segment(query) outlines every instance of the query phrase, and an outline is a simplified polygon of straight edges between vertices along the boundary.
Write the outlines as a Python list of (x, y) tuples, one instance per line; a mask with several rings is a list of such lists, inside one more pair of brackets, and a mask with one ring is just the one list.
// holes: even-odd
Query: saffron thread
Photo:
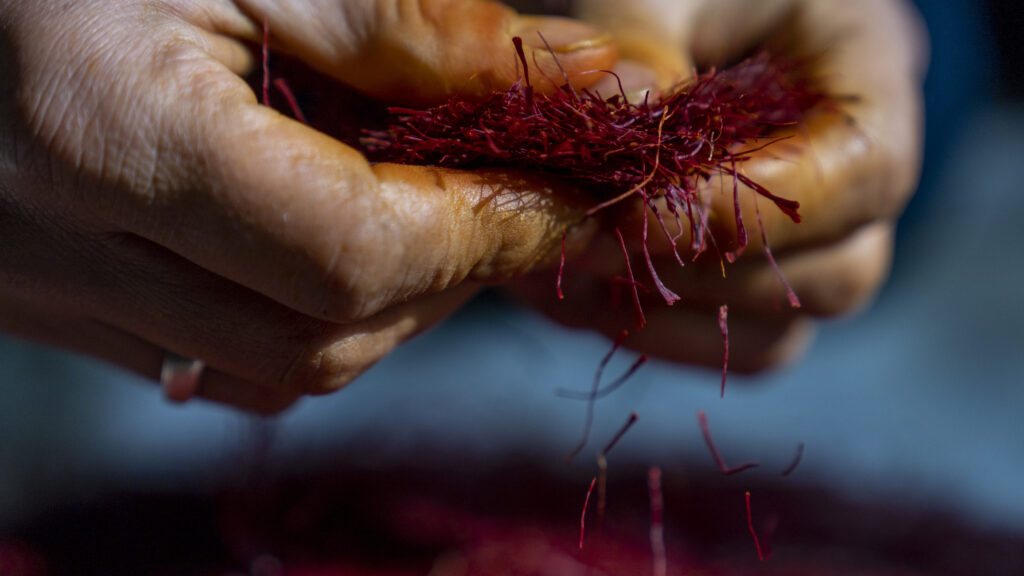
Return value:
[(273, 82), (274, 87), (279, 90), (284, 97), (295, 119), (302, 123), (302, 124), (309, 125), (309, 124), (299, 105), (297, 100), (290, 88), (286, 80), (282, 78), (276, 78)]
[(729, 354), (728, 315), (728, 305), (723, 305), (719, 307), (718, 318), (718, 323), (722, 338), (723, 344), (723, 352), (722, 371), (720, 391), (720, 398), (724, 398), (728, 370)]
[(583, 549), (585, 534), (585, 519), (588, 506), (597, 478), (596, 475), (592, 480), (587, 491), (581, 514), (580, 519), (580, 530), (579, 545), (578, 543), (579, 551)]
[(598, 467), (598, 518), (599, 526), (603, 525), (603, 521), (606, 502), (607, 466), (607, 455), (618, 442), (635, 423), (638, 419), (638, 413), (632, 412), (626, 422), (614, 436), (600, 453), (598, 453), (596, 458)]
[(778, 265), (771, 251), (767, 238), (765, 228), (755, 195), (754, 201), (756, 214), (761, 236), (764, 254), (771, 267), (785, 288), (790, 306), (795, 309), (801, 307), (800, 301), (793, 289)]
[(269, 46), (270, 28), (268, 18), (263, 18), (263, 36), (261, 49), (262, 55), (262, 104), (267, 107), (271, 106), (270, 99), (270, 74), (269, 65), (270, 53)]
[(667, 560), (666, 549), (664, 541), (663, 512), (664, 503), (661, 482), (662, 470), (658, 467), (650, 467), (648, 474), (648, 483), (650, 499), (650, 532), (649, 536), (651, 545), (653, 560), (653, 576), (664, 576), (667, 572)]
[(766, 560), (766, 556), (763, 554), (760, 542), (756, 531), (753, 525), (751, 507), (751, 494), (748, 490), (745, 494), (745, 499), (747, 519), (748, 528), (755, 544), (758, 560), (762, 562)]
[(660, 162), (663, 128), (665, 122), (670, 115), (667, 105), (662, 111), (661, 117), (657, 129), (657, 135), (654, 160), (654, 165), (649, 175), (636, 185), (622, 194), (608, 201), (601, 203), (587, 211), (586, 216), (592, 216), (597, 212), (616, 204), (635, 194), (640, 193), (646, 198), (644, 191), (657, 174), (660, 166)]
[(628, 431), (638, 420), (638, 415), (636, 412), (632, 412), (626, 422), (614, 436), (600, 453), (603, 456), (607, 455), (611, 450)]
[(583, 434), (581, 440), (573, 450), (568, 453), (565, 459), (567, 463), (572, 461), (582, 450), (588, 441), (592, 425), (597, 393), (604, 370), (614, 354), (621, 346), (628, 335), (628, 331), (623, 330), (614, 342), (612, 347), (601, 360), (595, 375), (593, 381), (586, 412)]
[(559, 300), (565, 299), (562, 287), (566, 257), (566, 231), (563, 230), (561, 242), (561, 250), (560, 261), (556, 283), (557, 296)]
[(748, 462), (732, 467), (728, 466), (715, 444), (711, 435), (710, 429), (705, 411), (698, 411), (697, 415), (702, 434), (706, 444), (717, 466), (723, 475), (732, 475), (760, 466), (755, 462)]
[(748, 237), (742, 214), (739, 198), (739, 181), (735, 158), (730, 161), (730, 168), (732, 175), (734, 214), (734, 218), (736, 225), (736, 233), (737, 247), (734, 251), (726, 252), (725, 257), (732, 264), (741, 255), (748, 243)]
[[(506, 91), (495, 92), (481, 100), (451, 99), (447, 104), (428, 110), (390, 109), (395, 119), (386, 131), (366, 131), (362, 142), (375, 160), (452, 167), (502, 166), (544, 169), (596, 185), (597, 204), (588, 211), (589, 215), (636, 195), (646, 202), (660, 198), (673, 215), (687, 214), (693, 244), (698, 253), (707, 247), (706, 212), (700, 209), (699, 185), (716, 175), (732, 177), (738, 249), (725, 255), (733, 260), (747, 243), (738, 200), (740, 183), (771, 201), (795, 223), (800, 220), (798, 203), (775, 195), (743, 174), (740, 165), (762, 149), (785, 137), (773, 137), (773, 131), (798, 124), (817, 107), (837, 100), (819, 88), (805, 63), (762, 52), (728, 69), (709, 71), (668, 93), (658, 102), (631, 103), (620, 93), (605, 99), (593, 91), (576, 89), (550, 46), (564, 83), (547, 78), (556, 88), (550, 95), (535, 95), (521, 38), (513, 39), (518, 61), (523, 67), (522, 78)], [(665, 232), (670, 241), (681, 237)]]
[(584, 392), (572, 390), (562, 389), (557, 392), (559, 397), (581, 400), (599, 399), (610, 394), (620, 387), (632, 377), (639, 368), (649, 360), (648, 355), (641, 355), (637, 359), (623, 374), (606, 386), (595, 391)]
[(615, 230), (624, 258), (629, 283), (632, 291), (635, 315), (636, 315), (636, 329), (641, 329), (645, 326), (646, 320), (639, 297), (638, 286), (643, 286), (636, 281), (631, 266), (629, 256), (621, 231), (617, 227)]
[(798, 443), (794, 457), (790, 464), (781, 472), (781, 476), (788, 476), (794, 472), (801, 462), (804, 452), (805, 446), (803, 442)]
[[(575, 98), (578, 100), (578, 95), (575, 90), (570, 81), (568, 75), (561, 64), (554, 51), (546, 39), (539, 30), (537, 33), (547, 50), (554, 60), (565, 82), (565, 86), (571, 90)], [(534, 63), (536, 64), (536, 59)]]
[[(656, 287), (662, 297), (665, 301), (666, 305), (671, 306), (681, 299), (677, 294), (667, 287), (661, 279), (654, 266), (648, 247), (648, 210), (655, 211), (654, 205), (646, 206), (643, 215), (643, 221), (641, 246), (649, 272)], [(667, 229), (662, 224), (662, 228), (665, 234), (673, 243), (673, 249), (675, 242)]]

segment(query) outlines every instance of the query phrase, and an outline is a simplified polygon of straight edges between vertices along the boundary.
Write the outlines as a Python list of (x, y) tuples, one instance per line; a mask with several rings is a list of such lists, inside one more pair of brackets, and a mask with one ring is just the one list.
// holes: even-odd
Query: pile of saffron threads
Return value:
[[(535, 95), (521, 39), (513, 40), (523, 71), (521, 79), (507, 91), (493, 93), (481, 100), (455, 99), (433, 109), (389, 108), (394, 120), (387, 130), (366, 132), (362, 142), (372, 160), (460, 168), (497, 166), (546, 171), (584, 182), (598, 195), (589, 215), (632, 196), (642, 198), (673, 245), (683, 236), (685, 216), (693, 250), (698, 255), (706, 249), (707, 210), (699, 200), (698, 185), (716, 175), (732, 176), (737, 230), (736, 249), (723, 255), (731, 262), (748, 244), (737, 197), (740, 183), (773, 203), (794, 222), (800, 222), (797, 202), (776, 196), (737, 168), (755, 152), (778, 140), (778, 129), (799, 124), (809, 112), (829, 99), (800, 63), (764, 51), (729, 68), (707, 71), (664, 95), (659, 101), (630, 102), (623, 91), (606, 99), (594, 91), (574, 89), (563, 72), (564, 84), (548, 95)], [(679, 298), (661, 283), (646, 252), (646, 220), (644, 249), (657, 289), (670, 305)], [(655, 199), (662, 199), (677, 231), (670, 232), (665, 216), (656, 208)]]

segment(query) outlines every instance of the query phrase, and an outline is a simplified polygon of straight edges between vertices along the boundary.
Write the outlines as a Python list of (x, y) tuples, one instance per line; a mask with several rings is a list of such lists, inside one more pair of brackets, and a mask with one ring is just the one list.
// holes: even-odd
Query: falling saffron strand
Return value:
[(751, 494), (748, 490), (745, 494), (745, 499), (747, 519), (748, 528), (752, 536), (756, 549), (758, 560), (763, 562), (766, 558), (762, 550), (759, 539), (753, 524), (751, 508)]
[(718, 323), (723, 342), (723, 350), (722, 371), (720, 393), (720, 397), (724, 398), (728, 370), (729, 354), (728, 315), (728, 305), (723, 305), (719, 308), (718, 317)]
[(791, 462), (781, 473), (782, 476), (788, 476), (794, 472), (802, 460), (804, 452), (805, 446), (803, 442), (799, 442), (797, 446), (794, 458)]
[(705, 411), (698, 411), (697, 415), (702, 434), (706, 444), (715, 462), (722, 474), (727, 475), (732, 475), (760, 466), (755, 462), (748, 462), (732, 467), (727, 465), (716, 446), (711, 435), (710, 429)]
[(613, 344), (612, 348), (604, 357), (600, 363), (594, 378), (591, 391), (588, 402), (583, 433), (581, 440), (577, 445), (566, 457), (566, 462), (571, 462), (582, 450), (588, 441), (593, 421), (594, 409), (596, 398), (596, 394), (599, 389), (601, 378), (606, 367), (614, 354), (621, 346), (628, 335), (628, 331), (623, 330)]
[(607, 487), (607, 455), (618, 442), (638, 420), (638, 413), (632, 412), (626, 422), (597, 456), (596, 458), (598, 466), (598, 521), (600, 526), (603, 523), (604, 513), (606, 503)]
[(562, 288), (562, 284), (564, 273), (566, 258), (566, 232), (563, 230), (561, 241), (561, 248), (560, 261), (556, 284), (557, 296), (559, 300), (564, 299), (564, 294)]
[(585, 520), (587, 509), (591, 495), (597, 480), (596, 475), (592, 480), (587, 491), (581, 514), (580, 519), (580, 534), (578, 546), (579, 550), (583, 549), (585, 534)]
[(789, 303), (792, 308), (800, 308), (801, 304), (798, 297), (778, 265), (773, 255), (768, 242), (761, 214), (755, 196), (755, 211), (759, 227), (764, 252), (766, 259), (785, 289), (787, 294), (787, 298)]
[(620, 387), (631, 378), (642, 365), (649, 361), (648, 355), (641, 355), (637, 359), (622, 375), (606, 386), (595, 391), (584, 392), (572, 390), (559, 390), (557, 394), (561, 397), (582, 400), (598, 399), (608, 395)]
[(648, 483), (650, 498), (650, 540), (653, 558), (653, 576), (664, 576), (667, 572), (667, 560), (664, 540), (663, 513), (664, 504), (661, 483), (662, 470), (658, 467), (650, 467), (648, 474)]
[(626, 422), (621, 428), (613, 437), (601, 452), (600, 455), (606, 456), (619, 441), (638, 420), (638, 415), (636, 412), (632, 412)]
[(626, 247), (624, 239), (620, 230), (616, 227), (615, 231), (624, 257), (629, 282), (633, 297), (634, 307), (636, 318), (636, 328), (641, 329), (646, 325), (646, 319), (640, 301), (638, 289), (638, 284), (633, 273), (630, 262), (628, 249)]

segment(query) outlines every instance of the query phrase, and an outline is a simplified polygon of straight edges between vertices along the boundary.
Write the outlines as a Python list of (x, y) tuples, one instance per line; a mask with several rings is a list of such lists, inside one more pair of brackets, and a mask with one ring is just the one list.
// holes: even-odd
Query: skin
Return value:
[(0, 94), (0, 330), (100, 357), (155, 379), (165, 350), (208, 364), (198, 395), (249, 410), (274, 412), (302, 395), (327, 393), (345, 385), (402, 342), (444, 318), (485, 285), (523, 274), (555, 246), (561, 229), (579, 220), (584, 208), (578, 193), (533, 175), (489, 172), (467, 173), (392, 165), (371, 166), (359, 152), (262, 106), (241, 76), (255, 64), (241, 40), (259, 41), (267, 18), (277, 47), (374, 96), (415, 104), (442, 100), (452, 93), (479, 93), (515, 79), (511, 36), (543, 30), (569, 72), (613, 65), (616, 50), (599, 31), (569, 20), (525, 18), (498, 4), (468, 0), (439, 2), (257, 1), (68, 1), (6, 2), (0, 10), (0, 67), (10, 89)]
[[(761, 43), (808, 58), (832, 94), (857, 96), (856, 102), (843, 102), (841, 114), (822, 114), (740, 167), (741, 171), (779, 196), (799, 201), (802, 222), (797, 225), (763, 198), (755, 207), (755, 193), (741, 185), (739, 197), (750, 243), (740, 260), (722, 269), (721, 257), (713, 249), (685, 267), (679, 267), (654, 223), (650, 243), (659, 276), (683, 299), (670, 308), (656, 294), (644, 300), (648, 326), (630, 336), (627, 345), (669, 360), (720, 367), (723, 357), (716, 315), (720, 304), (729, 305), (730, 370), (752, 373), (799, 357), (810, 343), (814, 318), (848, 313), (865, 307), (883, 283), (890, 268), (895, 222), (916, 186), (922, 150), (921, 88), (927, 41), (917, 16), (900, 0), (783, 0), (640, 0), (626, 4), (609, 0), (591, 0), (580, 4), (581, 18), (612, 30), (622, 58), (618, 67), (634, 87), (664, 89), (690, 76), (693, 65), (724, 65)], [(550, 276), (519, 281), (513, 292), (565, 324), (599, 330), (611, 336), (632, 325), (633, 313), (629, 302), (610, 312), (609, 278), (624, 275), (623, 257), (613, 231), (618, 226), (629, 239), (634, 271), (639, 281), (650, 283), (640, 248), (642, 209), (632, 204), (604, 217), (605, 232), (598, 235), (584, 256), (565, 271), (565, 301), (550, 299)], [(711, 180), (703, 191), (711, 207), (710, 226), (722, 251), (734, 248), (736, 235), (731, 178)], [(801, 301), (799, 309), (789, 306), (785, 286), (764, 256), (756, 217), (759, 210), (771, 250), (783, 275)], [(678, 243), (684, 260), (691, 256), (686, 236)]]
[[(636, 229), (638, 209), (625, 207), (579, 224), (591, 202), (583, 192), (538, 175), (493, 171), (467, 172), (369, 163), (355, 150), (262, 106), (242, 78), (255, 64), (241, 41), (259, 42), (263, 20), (269, 22), (274, 47), (373, 97), (418, 106), (505, 87), (516, 79), (510, 36), (521, 35), (546, 75), (560, 74), (534, 32), (541, 29), (576, 87), (600, 79), (580, 72), (616, 65), (635, 89), (666, 85), (688, 74), (691, 62), (734, 55), (748, 39), (791, 36), (811, 49), (834, 42), (827, 59), (839, 92), (864, 96), (849, 112), (855, 123), (823, 123), (743, 169), (775, 192), (801, 201), (805, 223), (796, 228), (762, 206), (770, 242), (805, 306), (798, 311), (779, 308), (779, 284), (752, 246), (723, 282), (702, 263), (662, 274), (685, 299), (673, 308), (648, 306), (649, 325), (628, 343), (672, 360), (716, 364), (722, 351), (710, 305), (730, 303), (733, 367), (753, 370), (793, 356), (806, 332), (806, 315), (833, 314), (861, 305), (879, 285), (887, 267), (892, 223), (913, 187), (919, 155), (919, 35), (901, 3), (867, 0), (863, 10), (793, 1), (750, 22), (747, 38), (724, 46), (697, 33), (723, 17), (716, 10), (735, 3), (631, 3), (629, 17), (615, 18), (595, 1), (580, 15), (598, 27), (574, 21), (519, 16), (507, 7), (480, 0), (237, 0), (96, 0), (88, 2), (6, 2), (0, 9), (0, 73), (12, 87), (0, 99), (0, 329), (108, 360), (155, 379), (165, 350), (208, 364), (198, 395), (247, 410), (276, 412), (303, 395), (336, 391), (410, 337), (443, 319), (485, 285), (510, 282), (517, 295), (567, 324), (613, 333), (630, 323), (629, 316), (592, 314), (607, 307), (606, 287), (622, 258), (599, 228)], [(567, 228), (571, 254), (582, 254), (566, 277), (567, 300), (554, 302), (551, 277), (527, 274), (547, 262)], [(715, 213), (732, 214), (731, 198), (708, 189)], [(718, 235), (728, 238), (728, 218), (719, 218)]]

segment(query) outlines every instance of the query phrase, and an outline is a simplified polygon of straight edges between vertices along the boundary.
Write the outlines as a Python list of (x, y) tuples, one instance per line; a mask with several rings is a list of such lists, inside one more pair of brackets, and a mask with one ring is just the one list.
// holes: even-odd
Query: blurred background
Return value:
[[(926, 83), (928, 147), (921, 186), (901, 224), (893, 276), (874, 306), (856, 317), (824, 322), (810, 354), (797, 365), (758, 377), (731, 376), (725, 399), (718, 399), (718, 373), (658, 363), (646, 364), (628, 385), (596, 406), (594, 443), (604, 443), (634, 410), (640, 420), (616, 449), (614, 459), (705, 472), (713, 469), (697, 425), (696, 411), (706, 410), (718, 445), (729, 461), (759, 460), (766, 474), (776, 474), (791, 461), (798, 442), (807, 445), (801, 465), (787, 481), (799, 486), (824, 487), (855, 502), (895, 502), (902, 507), (939, 511), (969, 529), (1024, 537), (1024, 308), (1018, 300), (1024, 280), (1019, 219), (1024, 213), (1022, 155), (1024, 151), (1024, 76), (1021, 72), (1018, 2), (917, 1), (932, 34), (932, 64)], [(256, 475), (263, 481), (294, 474), (314, 474), (353, 463), (384, 470), (425, 454), (444, 454), (453, 461), (530, 459), (557, 467), (580, 437), (585, 406), (556, 396), (558, 388), (585, 388), (609, 343), (596, 336), (568, 331), (488, 294), (437, 329), (407, 345), (339, 394), (310, 400), (269, 422), (200, 402), (175, 407), (162, 399), (155, 385), (96, 362), (1, 335), (0, 344), (0, 533), (11, 533), (54, 511), (130, 491), (166, 492), (216, 490)], [(566, 470), (589, 481), (595, 466), (584, 456)], [(615, 358), (608, 372), (615, 375), (633, 361), (628, 352)]]

